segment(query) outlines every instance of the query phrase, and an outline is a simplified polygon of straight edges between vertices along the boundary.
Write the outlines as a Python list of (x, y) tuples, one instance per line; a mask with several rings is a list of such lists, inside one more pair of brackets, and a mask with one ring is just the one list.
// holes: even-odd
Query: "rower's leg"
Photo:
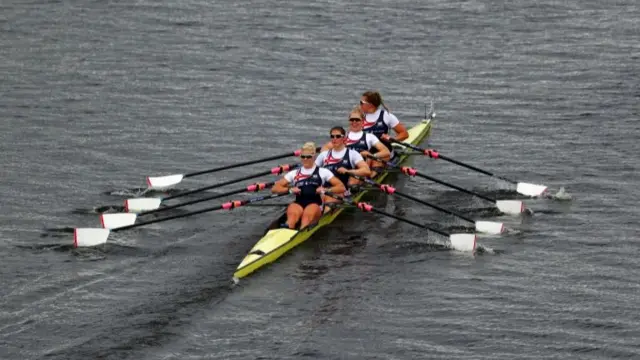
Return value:
[(341, 201), (333, 197), (326, 195), (323, 196), (324, 208), (324, 212), (325, 214), (331, 211), (332, 210), (332, 206), (330, 206), (330, 203), (336, 203)]
[(384, 168), (384, 163), (378, 161), (372, 160), (368, 160), (370, 161), (368, 164), (371, 170), (371, 173), (370, 178), (374, 178), (378, 175), (382, 168), (383, 170)]
[(296, 203), (292, 203), (288, 206), (287, 211), (287, 226), (291, 229), (295, 229), (296, 225), (302, 216), (303, 214), (303, 209), (301, 205)]
[(320, 206), (314, 203), (315, 204), (310, 204), (306, 207), (305, 207), (302, 215), (301, 224), (300, 228), (304, 228), (309, 225), (317, 222), (321, 215), (321, 211)]

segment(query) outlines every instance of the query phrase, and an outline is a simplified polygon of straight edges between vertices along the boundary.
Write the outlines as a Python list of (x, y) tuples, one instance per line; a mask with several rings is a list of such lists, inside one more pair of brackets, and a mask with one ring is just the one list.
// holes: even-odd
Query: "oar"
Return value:
[[(198, 171), (185, 174), (177, 174), (153, 177), (147, 177), (148, 189), (159, 190), (164, 190), (172, 187), (178, 184), (185, 178), (211, 173), (249, 165), (270, 161), (292, 156), (299, 156), (302, 150), (300, 149), (294, 151), (259, 159), (224, 166), (216, 168)], [(320, 147), (315, 150), (319, 151)]]
[(394, 194), (411, 200), (456, 217), (474, 224), (477, 232), (492, 234), (501, 234), (504, 230), (504, 224), (500, 222), (486, 221), (476, 221), (452, 210), (446, 209), (434, 204), (397, 190), (393, 186), (385, 184), (379, 184), (370, 179), (354, 175), (350, 176), (365, 182), (378, 188), (385, 193), (390, 195)]
[(450, 234), (428, 226), (416, 222), (412, 220), (389, 213), (375, 208), (370, 204), (363, 202), (348, 201), (334, 194), (325, 191), (325, 194), (340, 200), (344, 202), (355, 206), (363, 212), (372, 212), (392, 218), (415, 226), (421, 228), (426, 229), (446, 237), (449, 239), (452, 248), (459, 251), (470, 252), (474, 252), (476, 248), (476, 234), (472, 233), (456, 233)]
[(498, 209), (503, 213), (515, 215), (523, 213), (525, 210), (525, 203), (519, 200), (496, 200), (472, 191), (465, 189), (419, 172), (415, 169), (410, 167), (402, 167), (378, 158), (372, 155), (368, 155), (368, 156), (384, 163), (388, 166), (399, 168), (403, 174), (410, 176), (416, 176), (424, 178), (440, 184), (457, 190), (477, 197), (495, 204)]
[(186, 213), (142, 222), (114, 229), (92, 228), (74, 228), (74, 247), (88, 247), (100, 245), (106, 243), (109, 235), (112, 232), (121, 231), (139, 227), (146, 225), (199, 214), (223, 209), (230, 210), (249, 204), (288, 195), (289, 193), (273, 194), (242, 200), (238, 200), (226, 202), (220, 205)]
[(140, 213), (141, 212), (153, 210), (160, 207), (161, 202), (213, 189), (251, 179), (271, 174), (278, 175), (286, 172), (299, 166), (299, 164), (284, 164), (268, 170), (254, 174), (216, 184), (182, 192), (174, 195), (163, 198), (134, 198), (125, 200), (124, 205), (126, 212)]
[(548, 187), (544, 185), (520, 182), (507, 178), (477, 167), (454, 159), (441, 154), (435, 150), (431, 149), (426, 149), (418, 147), (409, 143), (398, 141), (394, 139), (390, 139), (390, 141), (410, 148), (423, 153), (423, 154), (435, 159), (441, 159), (486, 175), (494, 177), (508, 182), (512, 184), (516, 185), (516, 191), (521, 194), (528, 196), (534, 197), (543, 195), (547, 191)]
[(228, 196), (244, 192), (256, 192), (273, 186), (275, 182), (268, 183), (255, 183), (242, 188), (211, 196), (193, 200), (173, 205), (142, 212), (137, 214), (133, 213), (113, 213), (101, 214), (100, 216), (102, 227), (108, 229), (113, 229), (131, 225), (135, 223), (138, 217), (181, 207)]

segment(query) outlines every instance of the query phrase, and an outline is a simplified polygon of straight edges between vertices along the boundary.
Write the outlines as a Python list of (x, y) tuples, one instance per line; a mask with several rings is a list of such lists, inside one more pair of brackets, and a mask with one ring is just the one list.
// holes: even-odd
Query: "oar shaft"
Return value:
[[(299, 156), (301, 151), (299, 150), (294, 151), (285, 153), (255, 160), (248, 161), (240, 163), (228, 165), (216, 168), (194, 172), (185, 174), (184, 176), (185, 178), (199, 175), (221, 171), (239, 167), (270, 161), (292, 156)], [(319, 146), (316, 151), (320, 150)]]
[(364, 212), (372, 212), (389, 217), (393, 218), (399, 221), (404, 222), (425, 229), (429, 230), (444, 236), (448, 236), (450, 235), (441, 231), (419, 223), (412, 220), (389, 213), (375, 208), (369, 204), (362, 202), (357, 202), (353, 201), (349, 202), (345, 202), (343, 198), (327, 191), (325, 194), (334, 198), (340, 200), (344, 203), (347, 203), (353, 205), (359, 209)]
[(448, 157), (444, 155), (438, 154), (438, 158), (442, 159), (460, 166), (482, 173), (486, 175), (492, 176), (508, 182), (513, 184), (517, 184), (517, 182), (513, 180), (497, 175), (496, 174), (480, 168), (478, 168), (472, 165), (468, 164), (462, 162)]
[[(394, 188), (392, 192), (387, 192), (383, 187), (387, 185), (381, 185), (370, 179), (358, 176), (351, 176), (357, 179), (377, 187), (381, 189), (385, 192), (389, 194), (394, 194), (408, 199), (413, 201), (430, 207), (453, 216), (455, 216), (469, 222), (474, 222), (474, 220), (468, 218), (461, 214), (448, 209), (443, 208), (439, 206), (424, 200), (415, 197), (409, 194), (401, 192)], [(385, 188), (389, 190), (389, 187)]]
[(289, 195), (289, 193), (284, 193), (282, 194), (272, 194), (253, 198), (244, 200), (234, 201), (230, 201), (220, 205), (214, 207), (210, 207), (199, 210), (186, 213), (151, 220), (130, 225), (113, 229), (110, 231), (120, 231), (124, 230), (138, 227), (155, 223), (162, 222), (174, 219), (181, 218), (204, 213), (223, 209), (230, 210), (247, 204), (261, 201), (265, 200), (279, 197)]
[(404, 222), (415, 226), (418, 227), (432, 231), (439, 234), (443, 236), (448, 236), (450, 235), (441, 231), (422, 224), (413, 221), (409, 219), (398, 216), (372, 207), (370, 211), (383, 215), (396, 219), (396, 220)]
[(255, 174), (249, 175), (239, 178), (234, 179), (220, 183), (179, 193), (162, 199), (164, 201), (173, 199), (189, 195), (200, 192), (217, 188), (232, 184), (251, 179), (271, 174), (278, 175), (295, 168), (299, 165), (297, 164), (286, 164), (275, 167), (270, 170), (265, 171)]
[(438, 179), (427, 175), (416, 171), (415, 175), (432, 181), (440, 184), (457, 190), (483, 199), (488, 201), (491, 202), (495, 203), (495, 199), (492, 199), (481, 194), (462, 188), (458, 186)]
[(409, 143), (404, 142), (393, 139), (390, 141), (421, 152), (426, 155), (428, 155), (433, 158), (440, 159), (447, 161), (474, 171), (482, 173), (489, 176), (495, 177), (513, 184), (517, 184), (517, 182), (511, 179), (506, 178), (498, 175), (494, 173), (474, 166), (454, 159), (439, 153), (437, 151), (421, 148)]
[(496, 199), (492, 199), (478, 193), (462, 188), (458, 186), (438, 179), (425, 174), (421, 173), (416, 170), (412, 168), (406, 167), (401, 167), (372, 155), (368, 155), (368, 157), (381, 162), (388, 166), (396, 168), (400, 168), (402, 173), (411, 176), (418, 176), (457, 190), (480, 198), (490, 202), (496, 203)]
[(258, 191), (273, 186), (274, 182), (268, 183), (262, 183), (250, 185), (246, 187), (239, 189), (230, 191), (220, 194), (214, 195), (177, 204), (160, 208), (139, 213), (138, 216), (146, 215), (173, 209), (190, 205), (202, 202), (216, 199), (244, 192), (254, 191)]

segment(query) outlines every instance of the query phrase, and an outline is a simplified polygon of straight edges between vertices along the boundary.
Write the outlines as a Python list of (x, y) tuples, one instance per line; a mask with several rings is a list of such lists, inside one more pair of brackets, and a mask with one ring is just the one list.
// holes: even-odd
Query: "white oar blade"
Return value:
[(157, 198), (134, 198), (125, 200), (124, 206), (126, 211), (132, 213), (136, 213), (153, 210), (159, 208), (161, 203), (161, 199)]
[(525, 205), (523, 201), (517, 200), (497, 200), (496, 203), (497, 208), (502, 212), (506, 214), (517, 215), (523, 213), (525, 210)]
[(111, 230), (106, 229), (93, 228), (76, 228), (74, 231), (74, 248), (83, 247), (90, 247), (100, 245), (106, 243)]
[(459, 233), (457, 234), (452, 234), (449, 236), (452, 248), (455, 250), (463, 252), (474, 252), (476, 248), (476, 234)]
[(547, 186), (528, 183), (517, 183), (517, 186), (516, 191), (519, 193), (524, 195), (533, 197), (540, 196), (547, 191)]
[(165, 190), (170, 188), (176, 185), (181, 182), (185, 175), (179, 174), (175, 174), (173, 175), (162, 176), (156, 177), (147, 177), (147, 183), (149, 189), (158, 190)]
[(114, 213), (110, 214), (101, 214), (101, 221), (103, 228), (108, 229), (113, 229), (134, 224), (136, 220), (137, 215), (133, 213)]
[(486, 221), (476, 221), (475, 224), (475, 228), (477, 232), (489, 234), (500, 234), (505, 231), (504, 230), (504, 224), (500, 222)]

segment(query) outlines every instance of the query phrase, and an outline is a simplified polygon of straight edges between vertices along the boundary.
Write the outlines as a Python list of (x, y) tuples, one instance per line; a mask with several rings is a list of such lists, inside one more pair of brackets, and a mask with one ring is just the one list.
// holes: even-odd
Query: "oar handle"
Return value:
[(268, 183), (258, 183), (252, 184), (240, 189), (234, 190), (220, 194), (210, 196), (181, 203), (152, 210), (147, 211), (139, 213), (138, 216), (146, 215), (168, 210), (190, 205), (202, 202), (216, 199), (244, 192), (256, 192), (273, 186), (276, 182), (270, 182)]
[[(299, 156), (301, 153), (301, 148), (292, 152), (288, 152), (283, 154), (277, 155), (272, 156), (255, 160), (248, 161), (240, 163), (228, 165), (216, 168), (194, 172), (185, 174), (184, 176), (185, 178), (199, 175), (221, 171), (239, 167), (270, 161), (292, 156)], [(320, 151), (321, 147), (317, 147), (316, 152)]]
[(437, 158), (441, 155), (435, 150), (431, 149), (425, 149), (414, 145), (410, 143), (404, 142), (391, 138), (390, 140), (391, 142), (399, 144), (412, 149), (419, 152), (432, 158)]
[(285, 172), (293, 169), (299, 166), (299, 164), (283, 164), (268, 170), (255, 174), (249, 175), (239, 178), (234, 179), (220, 183), (207, 186), (179, 193), (162, 199), (164, 201), (173, 199), (189, 195), (200, 192), (217, 188), (232, 184), (251, 179), (271, 174), (279, 175)]
[(283, 193), (281, 194), (273, 194), (242, 200), (229, 201), (220, 205), (186, 213), (156, 219), (138, 223), (113, 229), (110, 231), (121, 231), (146, 225), (190, 216), (223, 209), (225, 210), (229, 210), (243, 206), (247, 204), (266, 200), (289, 195), (289, 193)]

